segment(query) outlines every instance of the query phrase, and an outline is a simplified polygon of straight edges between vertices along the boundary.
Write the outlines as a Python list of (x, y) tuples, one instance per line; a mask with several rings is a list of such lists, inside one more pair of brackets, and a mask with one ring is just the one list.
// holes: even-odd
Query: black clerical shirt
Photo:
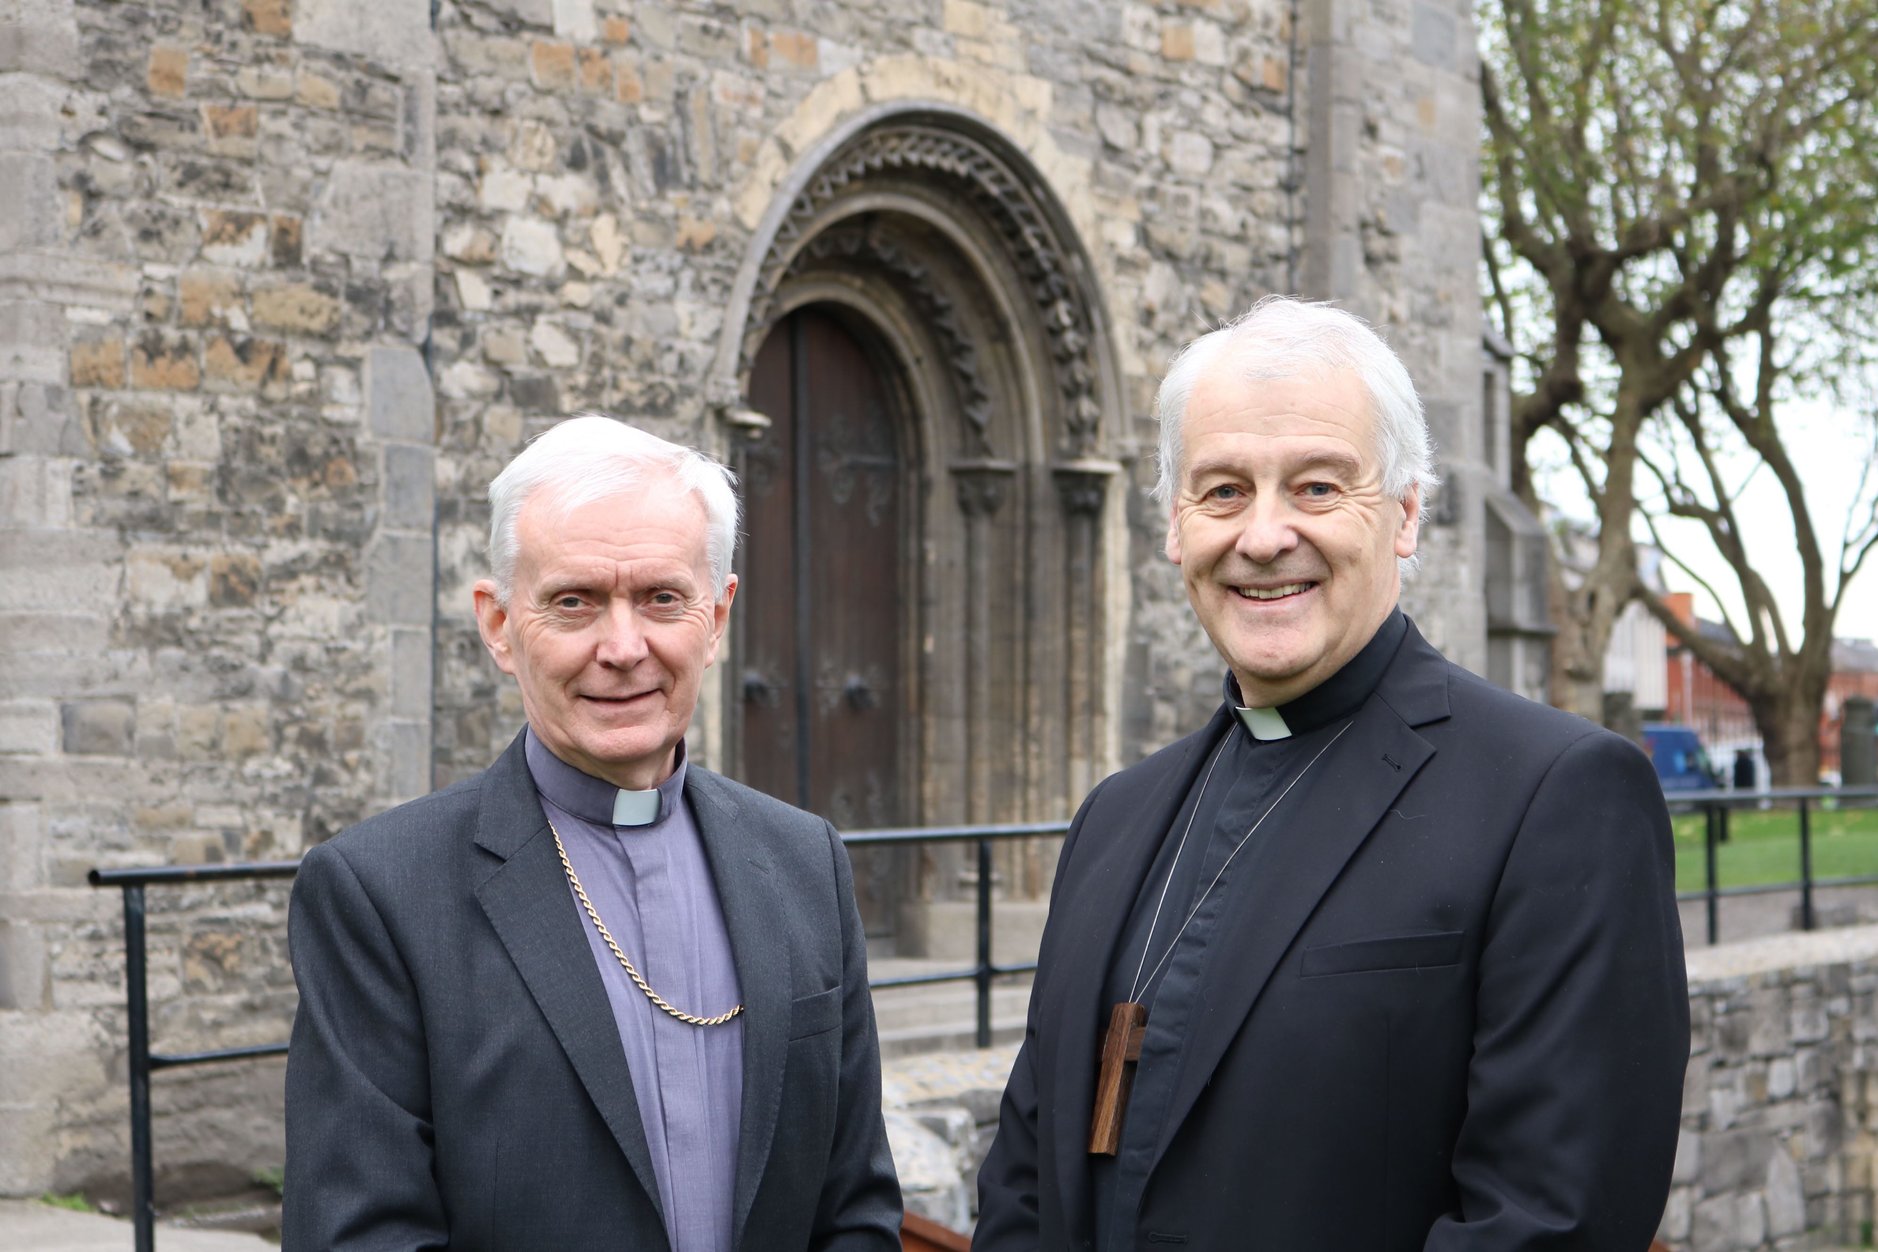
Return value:
[[(1290, 737), (1258, 741), (1236, 715), (1223, 742), (1216, 743), (1203, 766), (1169, 830), (1142, 834), (1161, 839), (1161, 847), (1138, 893), (1108, 975), (1104, 1004), (1133, 999), (1149, 1007), (1148, 1021), (1116, 1157), (1091, 1156), (1097, 1252), (1134, 1248), (1133, 1226), (1165, 1122), (1194, 1014), (1201, 975), (1209, 959), (1226, 959), (1209, 948), (1235, 874), (1247, 873), (1264, 841), (1285, 838), (1287, 813), (1275, 810), (1261, 825), (1260, 819), (1370, 696), (1406, 635), (1407, 621), (1397, 608), (1350, 662), (1322, 684), (1278, 709)], [(1237, 682), (1228, 671), (1223, 696), (1232, 710), (1244, 705)]]

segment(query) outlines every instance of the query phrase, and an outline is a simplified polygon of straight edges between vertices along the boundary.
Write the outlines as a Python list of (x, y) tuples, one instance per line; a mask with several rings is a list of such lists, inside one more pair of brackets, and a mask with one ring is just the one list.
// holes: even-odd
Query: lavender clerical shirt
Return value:
[[(656, 811), (645, 796), (617, 789), (562, 762), (529, 730), (526, 742), (527, 761), (542, 803), (593, 906), (622, 950), (654, 990), (679, 1010), (701, 1017), (717, 1016), (741, 1001), (726, 927), (702, 840), (683, 792), (687, 758), (681, 741), (674, 774), (658, 787)], [(581, 920), (621, 1037), (654, 1170), (672, 1252), (732, 1252), (734, 1187), (741, 1107), (742, 1019), (711, 1028), (685, 1024), (662, 1012), (636, 987), (581, 908)]]

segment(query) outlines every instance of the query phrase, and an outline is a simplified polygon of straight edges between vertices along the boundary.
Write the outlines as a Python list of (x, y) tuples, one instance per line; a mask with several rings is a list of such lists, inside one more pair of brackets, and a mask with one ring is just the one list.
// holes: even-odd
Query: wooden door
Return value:
[[(826, 817), (844, 830), (908, 824), (912, 781), (903, 777), (907, 708), (905, 675), (910, 577), (904, 535), (910, 513), (901, 416), (894, 408), (892, 386), (859, 340), (831, 315), (808, 308), (790, 315), (772, 331), (754, 359), (750, 403), (773, 422), (761, 438), (746, 446), (742, 462), (747, 519), (740, 573), (741, 778), (749, 784)], [(881, 850), (856, 850), (856, 895), (870, 935), (892, 932), (894, 857)]]

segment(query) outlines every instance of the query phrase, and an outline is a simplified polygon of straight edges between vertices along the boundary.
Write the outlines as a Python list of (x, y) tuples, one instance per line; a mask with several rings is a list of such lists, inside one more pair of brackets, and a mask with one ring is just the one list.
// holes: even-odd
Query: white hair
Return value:
[(493, 480), (488, 489), (491, 517), (488, 557), (500, 604), (509, 602), (518, 552), (517, 522), (523, 506), (538, 490), (549, 489), (560, 506), (569, 509), (631, 491), (647, 479), (648, 471), (662, 472), (662, 480), (699, 496), (707, 518), (706, 551), (715, 594), (720, 600), (726, 590), (737, 534), (739, 510), (732, 471), (705, 454), (662, 439), (612, 417), (598, 413), (581, 413), (562, 421), (536, 437)]
[[(1380, 336), (1364, 319), (1326, 304), (1272, 294), (1259, 300), (1246, 314), (1187, 344), (1173, 358), (1157, 395), (1156, 410), (1159, 427), (1158, 474), (1152, 497), (1165, 509), (1176, 493), (1182, 453), (1182, 428), (1191, 394), (1199, 379), (1216, 367), (1228, 365), (1247, 381), (1320, 377), (1342, 371), (1353, 373), (1369, 395), (1375, 419), (1376, 449), (1382, 466), (1383, 490), (1394, 499), (1405, 499), (1411, 488), (1419, 488), (1421, 508), (1425, 516), (1429, 495), (1440, 482), (1432, 467), (1433, 447), (1421, 403), (1405, 366)], [(1405, 572), (1414, 567), (1415, 557), (1404, 562)]]

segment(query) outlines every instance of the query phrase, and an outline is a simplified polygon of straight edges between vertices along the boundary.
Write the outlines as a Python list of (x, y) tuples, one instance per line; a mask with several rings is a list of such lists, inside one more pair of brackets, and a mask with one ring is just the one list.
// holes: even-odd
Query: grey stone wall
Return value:
[[(1870, 1245), (1878, 1139), (1878, 925), (1756, 939), (1689, 952), (1692, 1041), (1672, 1188), (1658, 1236), (1675, 1252), (1782, 1252)], [(999, 1096), (1016, 1051), (1014, 1047), (890, 1059), (882, 1071), (889, 1130), (911, 1208), (957, 1229), (968, 1229), (975, 1212), (974, 1178), (995, 1131)]]
[[(84, 886), (89, 866), (289, 857), (374, 809), (430, 790), (433, 428), (429, 379), (420, 355), (431, 312), (434, 60), (421, 6), (291, 3), (131, 4), (33, 0), (0, 31), (0, 439), (0, 985), (0, 1192), (79, 1186), (126, 1172), (121, 934), (117, 898)], [(150, 946), (155, 1043), (166, 1050), (282, 1039), (294, 1004), (279, 926), (286, 896), (275, 886), (152, 892)], [(279, 1067), (169, 1075), (157, 1083), (159, 1161), (181, 1170), (212, 1161), (264, 1164), (279, 1160)]]
[[(1122, 388), (1106, 430), (1128, 483), (1107, 533), (1117, 764), (1191, 729), (1215, 700), (1219, 662), (1191, 620), (1149, 503), (1152, 387), (1176, 345), (1273, 289), (1337, 296), (1388, 325), (1428, 395), (1446, 458), (1464, 464), (1477, 391), (1471, 30), (1466, 0), (1312, 3), (1298, 31), (1291, 0), (1191, 0), (1065, 5), (1053, 0), (445, 0), (433, 5), (362, 0), (26, 0), (0, 19), (0, 746), (0, 1193), (74, 1187), (123, 1173), (125, 1161), (119, 906), (81, 878), (90, 866), (291, 856), (361, 816), (482, 767), (521, 722), (519, 702), (484, 657), (467, 608), (487, 524), (483, 485), (530, 433), (571, 408), (598, 407), (720, 450), (728, 437), (717, 417), (738, 292), (778, 196), (837, 135), (889, 110), (938, 106), (978, 118), (1026, 155), (1090, 261)], [(293, 1003), (281, 941), (282, 887), (154, 893), (150, 959), (159, 1047), (227, 1045), (283, 1038)], [(278, 1070), (169, 1074), (158, 1080), (158, 1160), (173, 1166), (278, 1161)], [(1430, 567), (1410, 596), (1431, 636), (1477, 664), (1469, 503), (1454, 525), (1429, 533)]]
[(1773, 1252), (1869, 1244), (1874, 1198), (1874, 1135), (1878, 1122), (1878, 927), (1866, 926), (1745, 941), (1691, 952), (1688, 959), (1691, 989), (1692, 1053), (1685, 1084), (1682, 1131), (1662, 1237), (1675, 1248), (1689, 1252)]

